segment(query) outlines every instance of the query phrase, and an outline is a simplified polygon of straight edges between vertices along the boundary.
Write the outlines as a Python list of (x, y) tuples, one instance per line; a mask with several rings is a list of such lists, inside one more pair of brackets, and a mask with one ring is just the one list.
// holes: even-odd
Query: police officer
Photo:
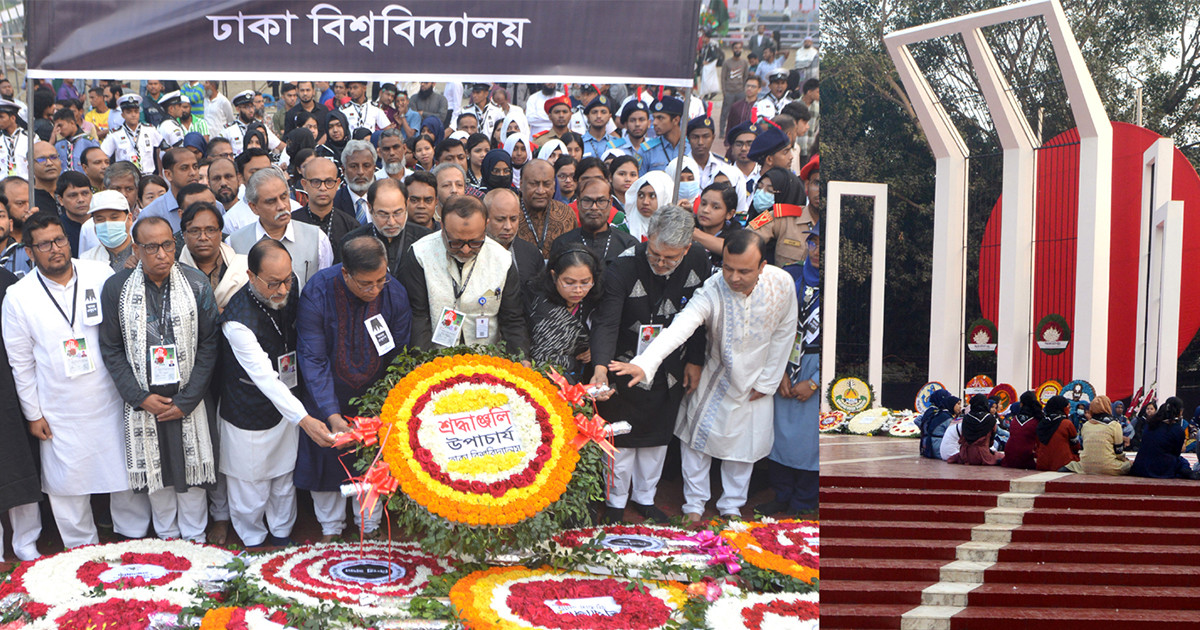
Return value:
[(489, 102), (488, 93), (490, 86), (485, 83), (475, 83), (470, 86), (471, 91), (470, 104), (458, 115), (471, 114), (475, 116), (479, 125), (479, 131), (490, 137), (491, 129), (486, 128), (486, 123), (489, 119), (493, 120), (499, 120), (503, 118), (503, 114), (499, 113), (499, 108)]
[(679, 155), (679, 145), (682, 141), (684, 154), (690, 153), (690, 147), (684, 138), (680, 123), (685, 104), (680, 99), (666, 95), (651, 106), (653, 126), (657, 137), (645, 142), (639, 151), (640, 161), (639, 174), (644, 175), (650, 171), (665, 170), (666, 166)]
[(0, 139), (2, 143), (0, 150), (0, 169), (9, 176), (17, 176), (28, 178), (28, 158), (29, 142), (24, 123), (21, 119), (21, 106), (10, 100), (0, 98)]
[(701, 115), (690, 120), (687, 126), (687, 137), (691, 150), (691, 156), (700, 168), (700, 173), (696, 174), (699, 185), (702, 190), (713, 182), (713, 178), (720, 172), (721, 166), (729, 163), (720, 156), (711, 152), (716, 130), (713, 119), (707, 115)]
[(181, 145), (186, 132), (178, 121), (181, 116), (184, 105), (179, 91), (172, 91), (162, 96), (157, 104), (166, 112), (166, 116), (158, 127), (159, 133), (163, 138), (164, 148), (168, 148)]
[(628, 144), (627, 152), (640, 159), (641, 148), (647, 139), (647, 133), (650, 128), (650, 106), (642, 100), (635, 98), (626, 102), (620, 112), (620, 121), (623, 129), (622, 136)]
[(381, 108), (367, 100), (366, 90), (367, 82), (355, 80), (346, 83), (350, 100), (339, 109), (345, 115), (350, 127), (348, 131), (352, 136), (354, 130), (364, 128), (373, 133), (393, 125)]
[(545, 100), (545, 110), (551, 123), (551, 128), (537, 133), (532, 138), (534, 143), (539, 149), (551, 140), (560, 139), (569, 131), (569, 124), (572, 116), (571, 99), (567, 94)]
[(788, 70), (780, 68), (773, 71), (769, 74), (768, 93), (757, 102), (755, 106), (760, 117), (771, 119), (781, 112), (792, 100), (787, 95)]
[(583, 156), (602, 157), (607, 150), (612, 149), (624, 153), (628, 146), (628, 142), (622, 137), (610, 135), (608, 128), (611, 121), (612, 101), (607, 95), (601, 94), (592, 99), (584, 108), (583, 112), (588, 124), (587, 132), (583, 134)]
[(107, 134), (100, 148), (109, 156), (110, 162), (129, 161), (135, 164), (143, 175), (155, 173), (158, 152), (163, 143), (163, 138), (156, 127), (140, 123), (140, 108), (143, 98), (137, 94), (127, 94), (120, 97), (117, 102), (125, 125)]
[[(237, 109), (237, 118), (221, 132), (221, 136), (229, 140), (233, 149), (235, 156), (240, 154), (244, 147), (244, 137), (248, 126), (255, 122), (262, 122), (256, 120), (254, 98), (256, 94), (253, 90), (247, 90), (237, 94), (232, 101), (233, 106)], [(277, 153), (282, 151), (284, 146), (266, 125), (262, 126), (267, 138), (268, 146), (263, 148)]]

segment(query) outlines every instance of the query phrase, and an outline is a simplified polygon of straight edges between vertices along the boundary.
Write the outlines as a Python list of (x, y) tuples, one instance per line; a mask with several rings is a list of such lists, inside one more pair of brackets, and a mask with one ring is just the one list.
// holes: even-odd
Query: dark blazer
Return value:
[(333, 207), (338, 210), (344, 212), (357, 219), (357, 215), (355, 211), (354, 204), (350, 193), (347, 187), (343, 184), (336, 194), (333, 200)]

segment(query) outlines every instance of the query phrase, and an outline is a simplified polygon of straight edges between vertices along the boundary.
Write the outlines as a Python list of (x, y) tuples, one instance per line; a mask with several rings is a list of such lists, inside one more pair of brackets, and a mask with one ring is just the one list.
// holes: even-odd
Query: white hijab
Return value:
[(562, 155), (566, 155), (568, 152), (566, 145), (559, 139), (553, 139), (544, 144), (537, 154), (537, 159), (540, 159), (549, 161), (549, 156), (556, 148), (560, 151)]
[(527, 149), (531, 151), (531, 135), (530, 128), (524, 113), (519, 107), (512, 107), (502, 122), (500, 136), (506, 139), (505, 143), (507, 146), (507, 139), (510, 135), (508, 131), (509, 126), (512, 122), (516, 122), (518, 126), (518, 130), (514, 135), (519, 135), (524, 139)]
[(625, 218), (630, 234), (640, 242), (647, 236), (649, 218), (642, 215), (637, 208), (637, 193), (644, 185), (648, 184), (654, 189), (657, 199), (659, 208), (669, 205), (673, 191), (674, 182), (673, 178), (663, 171), (651, 171), (635, 180), (626, 193), (625, 207), (626, 211)]
[(526, 162), (520, 166), (513, 164), (512, 182), (514, 186), (520, 187), (520, 174), (524, 164), (528, 164), (530, 160), (534, 159), (530, 151), (532, 146), (527, 134), (514, 133), (506, 138), (503, 144), (503, 148), (511, 157), (517, 143), (520, 142), (524, 143), (527, 153)]

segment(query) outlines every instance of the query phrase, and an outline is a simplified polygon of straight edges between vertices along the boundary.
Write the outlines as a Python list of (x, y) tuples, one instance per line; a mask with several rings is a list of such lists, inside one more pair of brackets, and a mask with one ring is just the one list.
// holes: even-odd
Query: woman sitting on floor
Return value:
[(1017, 412), (1011, 415), (1008, 428), (1010, 434), (1005, 446), (1005, 451), (1002, 467), (1033, 470), (1035, 467), (1035, 451), (1038, 443), (1037, 434), (1037, 426), (1044, 417), (1042, 406), (1033, 391), (1027, 391), (1020, 396)]
[(1056, 471), (1072, 462), (1078, 461), (1079, 448), (1075, 426), (1067, 417), (1069, 402), (1064, 396), (1053, 396), (1046, 404), (1043, 417), (1038, 421), (1036, 432), (1037, 442), (1035, 448), (1036, 469), (1043, 471)]
[(986, 396), (977, 393), (970, 399), (970, 409), (963, 417), (959, 442), (959, 452), (948, 459), (949, 463), (972, 465), (995, 465), (1000, 463), (1004, 457), (1004, 453), (996, 453), (991, 447), (997, 428), (997, 419), (990, 411), (991, 404)]
[(1182, 400), (1174, 396), (1167, 399), (1155, 415), (1148, 419), (1142, 438), (1141, 446), (1130, 471), (1130, 475), (1152, 478), (1193, 478), (1189, 464), (1181, 455), (1185, 439), (1185, 431), (1181, 423), (1184, 405)]
[(1081, 432), (1083, 450), (1079, 461), (1068, 464), (1064, 471), (1087, 474), (1116, 475), (1127, 475), (1132, 464), (1125, 455), (1123, 449), (1130, 441), (1123, 435), (1120, 424), (1111, 414), (1111, 403), (1107, 396), (1099, 395), (1091, 402), (1088, 420), (1083, 424)]

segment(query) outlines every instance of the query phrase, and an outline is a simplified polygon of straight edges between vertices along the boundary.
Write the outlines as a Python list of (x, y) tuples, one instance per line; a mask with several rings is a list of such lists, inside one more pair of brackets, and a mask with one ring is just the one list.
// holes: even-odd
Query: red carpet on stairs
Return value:
[[(1012, 482), (1038, 472), (956, 466), (917, 457), (916, 440), (854, 436), (821, 436), (822, 577), (822, 629), (949, 628), (954, 630), (1111, 628), (1200, 628), (1200, 482), (1068, 475), (1039, 484)], [(942, 567), (966, 556), (959, 546), (972, 540), (973, 530), (987, 521), (986, 511), (1016, 502), (1028, 511), (1012, 510), (994, 520), (1020, 519), (1009, 540), (995, 542), (994, 563), (984, 563), (982, 583), (951, 602), (922, 591), (938, 584), (934, 591), (954, 590), (955, 584), (937, 583), (963, 575), (955, 571), (943, 575)], [(1005, 528), (991, 524), (974, 540), (991, 540)], [(928, 606), (951, 603), (955, 607), (932, 609)]]

